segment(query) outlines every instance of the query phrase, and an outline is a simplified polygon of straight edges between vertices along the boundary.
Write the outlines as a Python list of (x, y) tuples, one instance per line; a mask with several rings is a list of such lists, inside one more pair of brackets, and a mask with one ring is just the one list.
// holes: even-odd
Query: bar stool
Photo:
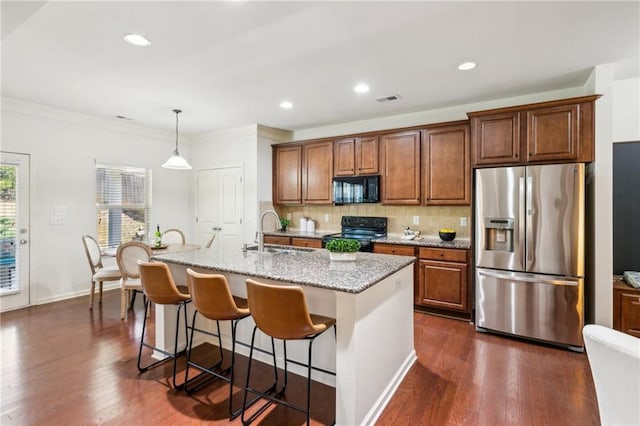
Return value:
[[(236, 328), (239, 321), (251, 315), (247, 306), (247, 300), (232, 295), (226, 277), (219, 274), (202, 274), (187, 268), (187, 281), (193, 304), (195, 309), (191, 326), (191, 333), (187, 355), (187, 363), (185, 377), (185, 391), (190, 392), (214, 379), (219, 378), (229, 383), (229, 416), (231, 420), (241, 413), (241, 408), (233, 412), (233, 395), (236, 339)], [(194, 331), (217, 337), (219, 345), (220, 360), (211, 367), (207, 367), (192, 360), (192, 352)], [(230, 369), (215, 371), (222, 363), (224, 359), (220, 327), (220, 321), (231, 321), (232, 350)], [(210, 320), (216, 321), (217, 329), (217, 334), (196, 328), (196, 321), (198, 314)], [(189, 381), (188, 376), (190, 366), (194, 367), (211, 375), (207, 380), (199, 381), (201, 374)], [(189, 389), (190, 385), (196, 381), (200, 382), (193, 388)]]
[[(312, 346), (314, 339), (333, 326), (335, 334), (335, 319), (309, 313), (305, 296), (301, 287), (293, 286), (279, 286), (261, 283), (248, 278), (246, 282), (249, 309), (256, 325), (253, 330), (249, 355), (249, 362), (243, 402), (242, 419), (244, 425), (249, 424), (257, 417), (273, 402), (279, 403), (306, 414), (306, 422), (309, 426), (310, 418), (311, 369), (335, 375), (335, 373), (312, 366)], [(271, 389), (275, 390), (275, 396), (271, 396), (269, 392), (261, 392), (249, 386), (252, 359), (254, 348), (256, 329), (260, 329), (265, 334), (271, 338), (273, 347), (273, 338), (283, 340), (284, 354), (284, 384), (281, 390), (277, 390), (277, 367), (274, 360), (275, 382)], [(306, 409), (292, 404), (278, 397), (283, 395), (287, 385), (287, 362), (292, 362), (307, 367), (307, 400)], [(287, 340), (308, 340), (308, 363), (304, 364), (287, 358)], [(247, 395), (250, 392), (268, 400), (260, 409), (245, 421), (245, 410)]]
[[(160, 262), (150, 262), (138, 261), (139, 271), (142, 287), (146, 297), (144, 321), (143, 324), (137, 365), (140, 372), (146, 371), (170, 359), (173, 359), (173, 385), (176, 389), (176, 369), (177, 357), (184, 353), (184, 350), (178, 352), (178, 342), (180, 319), (180, 312), (182, 309), (184, 313), (185, 333), (185, 339), (188, 339), (188, 328), (186, 306), (191, 300), (190, 295), (182, 293), (177, 288), (167, 264)], [(173, 353), (166, 351), (144, 341), (148, 310), (151, 302), (160, 305), (177, 305), (178, 307), (176, 318), (174, 348)], [(165, 358), (156, 361), (144, 366), (141, 365), (142, 350), (143, 346), (152, 349), (165, 355)], [(188, 341), (185, 348), (188, 347)]]

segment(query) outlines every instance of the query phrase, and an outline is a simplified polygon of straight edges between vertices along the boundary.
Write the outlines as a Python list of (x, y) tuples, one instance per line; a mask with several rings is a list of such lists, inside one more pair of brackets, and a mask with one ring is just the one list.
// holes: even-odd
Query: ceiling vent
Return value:
[(377, 98), (376, 101), (379, 102), (384, 102), (395, 101), (400, 99), (402, 98), (398, 95), (390, 95), (392, 96), (388, 96)]

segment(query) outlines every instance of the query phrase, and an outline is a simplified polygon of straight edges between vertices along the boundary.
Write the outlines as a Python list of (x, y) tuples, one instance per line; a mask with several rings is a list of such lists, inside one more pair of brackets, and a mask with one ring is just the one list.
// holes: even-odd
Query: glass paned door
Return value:
[(0, 312), (30, 305), (29, 269), (29, 155), (0, 152)]

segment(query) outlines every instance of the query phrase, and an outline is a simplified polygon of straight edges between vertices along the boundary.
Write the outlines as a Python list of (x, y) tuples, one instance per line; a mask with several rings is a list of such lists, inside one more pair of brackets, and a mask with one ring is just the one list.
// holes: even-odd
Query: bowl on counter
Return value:
[(456, 232), (455, 231), (447, 230), (440, 230), (439, 233), (441, 240), (446, 241), (452, 241), (454, 240), (456, 236)]

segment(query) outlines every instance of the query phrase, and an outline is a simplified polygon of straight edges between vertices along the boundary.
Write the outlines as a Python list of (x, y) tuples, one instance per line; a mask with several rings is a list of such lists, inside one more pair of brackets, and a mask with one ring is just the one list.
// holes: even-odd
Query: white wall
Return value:
[(617, 142), (640, 141), (640, 77), (636, 77), (613, 82), (613, 142)]
[[(161, 228), (170, 227), (188, 228), (189, 222), (189, 208), (191, 202), (188, 190), (190, 173), (163, 169), (159, 166), (171, 155), (174, 148), (174, 135), (53, 109), (46, 107), (2, 98), (2, 138), (0, 150), (31, 155), (30, 269), (32, 292), (32, 305), (87, 294), (90, 287), (90, 271), (81, 241), (82, 234), (95, 235), (97, 230), (95, 203), (95, 162), (139, 166), (152, 169), (152, 224), (160, 224)], [(66, 223), (62, 225), (51, 225), (48, 219), (56, 205), (66, 206)], [(189, 149), (181, 146), (181, 151), (188, 159)]]

